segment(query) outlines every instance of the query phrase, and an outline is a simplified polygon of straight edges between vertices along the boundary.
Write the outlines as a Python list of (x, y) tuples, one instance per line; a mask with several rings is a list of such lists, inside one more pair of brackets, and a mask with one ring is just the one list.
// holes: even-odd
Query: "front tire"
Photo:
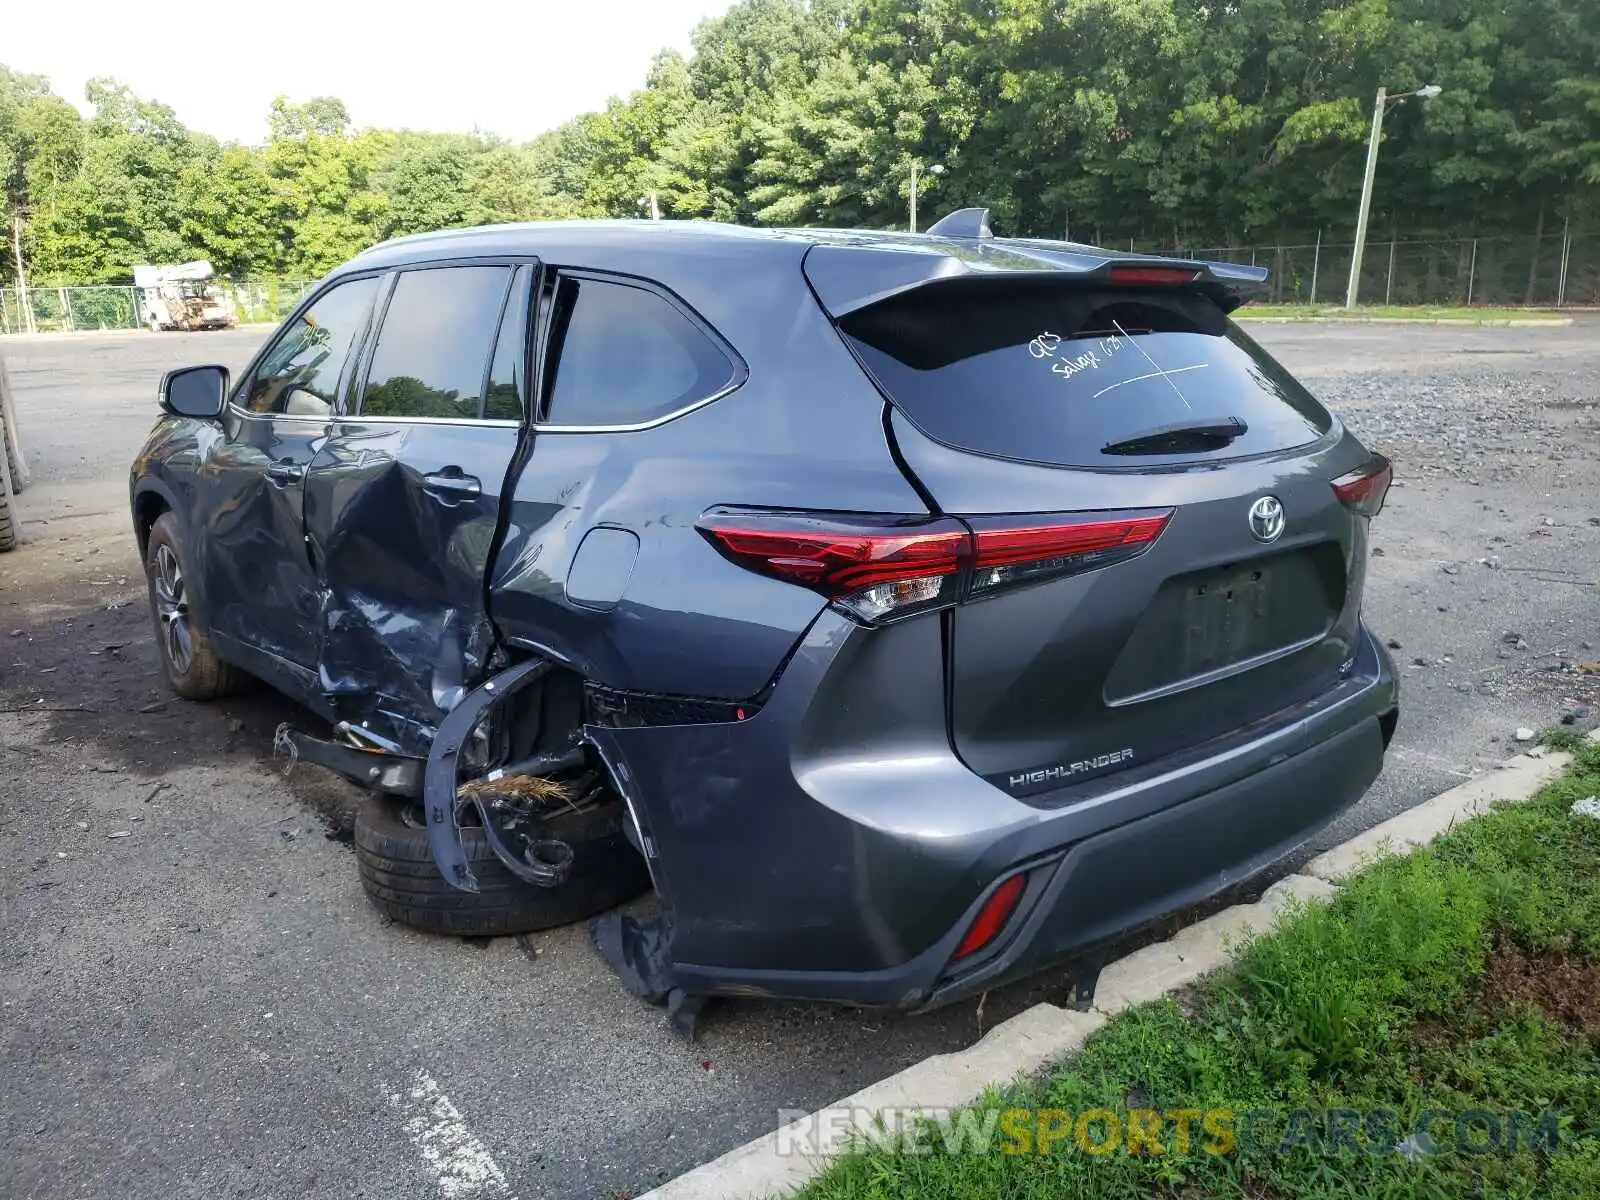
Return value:
[[(12, 477), (8, 453), (5, 460), (0, 462), (0, 554), (14, 549), (18, 542), (18, 521), (11, 504), (11, 496), (19, 486)], [(0, 401), (0, 442), (6, 443), (6, 449), (9, 453), (10, 444), (7, 438), (7, 428), (4, 403)], [(0, 378), (0, 387), (4, 387), (4, 381)]]
[(149, 602), (163, 668), (170, 685), (179, 696), (192, 700), (212, 700), (236, 693), (246, 687), (249, 677), (217, 656), (201, 615), (192, 603), (188, 583), (190, 576), (181, 545), (176, 520), (171, 513), (164, 513), (154, 522), (147, 540), (146, 567)]
[(0, 554), (14, 549), (17, 543), (17, 523), (11, 507), (11, 502), (5, 480), (0, 478)]
[(623, 832), (624, 811), (619, 800), (552, 815), (543, 832), (568, 844), (574, 853), (568, 879), (556, 888), (540, 888), (517, 878), (496, 858), (480, 828), (465, 825), (461, 830), (462, 846), (480, 890), (474, 893), (457, 889), (441, 876), (430, 848), (420, 804), (372, 794), (363, 802), (356, 816), (354, 838), (361, 883), (373, 904), (390, 919), (423, 931), (456, 936), (503, 936), (542, 930), (583, 920), (635, 897), (650, 886), (648, 869)]

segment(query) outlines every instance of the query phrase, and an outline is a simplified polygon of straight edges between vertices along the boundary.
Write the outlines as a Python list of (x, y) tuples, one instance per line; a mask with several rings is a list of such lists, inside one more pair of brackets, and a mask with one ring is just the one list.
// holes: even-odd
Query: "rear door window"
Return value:
[(475, 420), (482, 418), (491, 354), (502, 319), (502, 311), (513, 269), (487, 266), (420, 269), (401, 273), (385, 310), (360, 407), (362, 416)]
[[(846, 337), (897, 408), (926, 434), (957, 449), (1060, 466), (1125, 468), (1199, 459), (1210, 461), (1281, 450), (1310, 443), (1331, 429), (1331, 417), (1313, 397), (1202, 294), (1180, 291), (1092, 289), (1050, 283), (1004, 284), (976, 281), (977, 285), (916, 289), (845, 317), (840, 325)], [(1224, 444), (1172, 453), (1127, 453), (1126, 443), (1166, 428), (1227, 423), (1242, 422), (1246, 431)]]

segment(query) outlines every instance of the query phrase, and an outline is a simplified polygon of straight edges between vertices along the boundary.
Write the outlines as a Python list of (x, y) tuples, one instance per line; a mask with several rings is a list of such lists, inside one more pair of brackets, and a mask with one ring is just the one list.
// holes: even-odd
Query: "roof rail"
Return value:
[(969, 207), (954, 211), (938, 221), (927, 230), (928, 235), (963, 238), (985, 239), (994, 237), (989, 218), (990, 210), (983, 207)]

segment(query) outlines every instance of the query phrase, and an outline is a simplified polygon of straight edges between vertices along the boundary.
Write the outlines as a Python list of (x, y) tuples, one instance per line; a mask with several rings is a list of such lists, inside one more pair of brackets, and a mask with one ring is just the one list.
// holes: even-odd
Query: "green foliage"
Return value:
[(1374, 202), (1373, 227), (1469, 236), (1530, 232), (1548, 218), (1583, 230), (1600, 207), (1600, 27), (1592, 0), (1264, 0), (1192, 5), (1172, 0), (742, 0), (694, 31), (692, 56), (662, 52), (639, 89), (519, 147), (484, 136), (356, 129), (338, 98), (272, 102), (264, 146), (224, 146), (183, 128), (169, 109), (106, 79), (88, 85), (95, 116), (84, 121), (39, 78), (0, 68), (0, 186), (8, 225), (20, 220), (38, 283), (127, 281), (132, 264), (206, 256), (232, 276), (317, 275), (376, 239), (422, 230), (508, 220), (646, 215), (652, 194), (664, 216), (781, 224), (905, 226), (912, 163), (945, 168), (919, 176), (924, 212), (983, 203), (1002, 232), (1168, 248), (1347, 233), (1360, 184), (1375, 88), (1443, 87), (1435, 102), (1396, 97), (1388, 112)]
[(241, 147), (231, 146), (209, 154), (198, 155), (181, 171), (177, 184), (177, 198), (181, 215), (179, 232), (196, 257), (207, 258), (221, 274), (243, 276), (252, 273), (277, 273), (282, 269), (280, 232), (271, 180), (261, 156)]
[(1218, 996), (1231, 1007), (1250, 1053), (1263, 1075), (1309, 1082), (1368, 1066), (1388, 1052), (1391, 1032), (1424, 1014), (1447, 1014), (1478, 972), (1488, 947), (1485, 930), (1488, 907), (1478, 881), (1467, 869), (1448, 869), (1425, 852), (1389, 862), (1351, 882), (1331, 905), (1292, 911), (1275, 937), (1256, 940), (1243, 953), (1234, 972), (1219, 986)]

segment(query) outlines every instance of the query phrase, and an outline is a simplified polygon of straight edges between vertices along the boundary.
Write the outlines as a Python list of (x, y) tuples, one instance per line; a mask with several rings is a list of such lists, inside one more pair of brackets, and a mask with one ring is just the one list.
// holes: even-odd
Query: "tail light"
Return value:
[(1369, 518), (1377, 516), (1381, 511), (1393, 477), (1392, 464), (1385, 456), (1375, 454), (1364, 466), (1333, 481), (1332, 486), (1334, 493), (1341, 502), (1356, 513)]
[(1136, 556), (1153, 543), (1170, 518), (1171, 510), (1092, 514), (958, 519), (713, 509), (699, 522), (698, 529), (723, 555), (744, 568), (814, 589), (863, 622), (879, 624), (991, 594), (1005, 587), (1098, 568)]
[(975, 566), (971, 589), (973, 595), (984, 594), (998, 587), (1106, 566), (1141, 554), (1161, 532), (1170, 518), (1170, 511), (1104, 520), (1081, 520), (1063, 524), (1059, 517), (1022, 518), (976, 518), (971, 521), (975, 532)]
[(998, 934), (1014, 911), (1025, 889), (1026, 874), (1017, 874), (1009, 877), (996, 888), (984, 902), (958, 945), (953, 958), (960, 959), (972, 955), (990, 944)]
[(964, 524), (950, 519), (933, 520), (826, 514), (745, 512), (714, 510), (701, 521), (699, 529), (724, 555), (743, 567), (814, 589), (868, 623), (908, 615), (957, 600), (961, 574), (970, 551), (970, 535)]

